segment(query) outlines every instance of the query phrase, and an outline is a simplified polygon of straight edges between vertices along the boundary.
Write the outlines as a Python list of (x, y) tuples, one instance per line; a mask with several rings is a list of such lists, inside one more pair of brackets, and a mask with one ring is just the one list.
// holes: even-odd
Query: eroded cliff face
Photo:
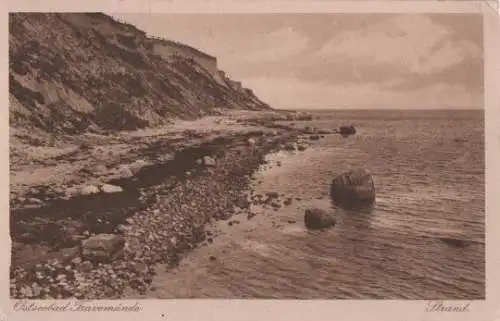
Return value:
[(9, 43), (10, 123), (12, 127), (34, 128), (53, 133), (78, 133), (88, 131), (113, 130), (129, 130), (168, 123), (173, 118), (190, 119), (213, 113), (215, 108), (251, 109), (269, 109), (268, 105), (259, 100), (252, 91), (239, 86), (237, 82), (230, 80), (217, 67), (216, 58), (188, 46), (166, 40), (148, 38), (144, 32), (130, 25), (119, 22), (102, 13), (10, 13), (9, 18)]

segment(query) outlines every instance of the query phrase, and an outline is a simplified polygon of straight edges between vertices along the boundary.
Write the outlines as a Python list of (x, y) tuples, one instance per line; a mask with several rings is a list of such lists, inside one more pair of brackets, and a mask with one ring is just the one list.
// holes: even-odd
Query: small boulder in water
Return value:
[(334, 226), (336, 222), (335, 218), (326, 211), (321, 209), (315, 208), (305, 210), (304, 220), (305, 226), (309, 229), (319, 229), (328, 228)]
[(448, 245), (455, 246), (453, 247), (458, 247), (462, 248), (466, 246), (467, 244), (464, 240), (455, 238), (444, 237), (440, 237), (439, 240)]
[(330, 194), (333, 202), (342, 207), (350, 208), (361, 207), (369, 205), (372, 205), (375, 200), (375, 188), (373, 179), (371, 173), (365, 169), (358, 169), (346, 172), (334, 178), (331, 185)]
[(340, 127), (338, 133), (345, 137), (351, 135), (355, 135), (356, 133), (356, 128), (352, 125), (348, 126), (342, 126)]
[(309, 139), (312, 140), (319, 140), (320, 138), (320, 136), (318, 135), (313, 135), (309, 136)]

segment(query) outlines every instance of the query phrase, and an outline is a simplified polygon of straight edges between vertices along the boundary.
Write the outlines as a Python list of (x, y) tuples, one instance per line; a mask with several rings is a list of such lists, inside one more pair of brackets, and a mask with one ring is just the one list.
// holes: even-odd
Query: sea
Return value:
[[(191, 251), (176, 268), (167, 272), (161, 270), (153, 281), (154, 290), (146, 296), (161, 299), (185, 298), (266, 299), (450, 299), (472, 300), (485, 298), (485, 183), (484, 112), (480, 110), (424, 110), (377, 110), (344, 110), (340, 111), (314, 111), (315, 120), (295, 124), (323, 129), (334, 129), (341, 125), (354, 124), (358, 134), (346, 138), (336, 135), (327, 135), (313, 146), (301, 152), (280, 152), (268, 155), (269, 164), (262, 167), (255, 176), (255, 193), (274, 191), (293, 198), (292, 205), (277, 209), (254, 207), (255, 217), (233, 216), (240, 223), (229, 226), (226, 220), (213, 227), (217, 234), (212, 244)], [(365, 168), (373, 174), (377, 193), (375, 207), (369, 212), (347, 212), (332, 204), (328, 195), (331, 180), (341, 173), (354, 168)], [(323, 231), (308, 231), (304, 226), (304, 211), (312, 206), (327, 209), (337, 218), (337, 226)], [(445, 241), (459, 240), (460, 244)]]

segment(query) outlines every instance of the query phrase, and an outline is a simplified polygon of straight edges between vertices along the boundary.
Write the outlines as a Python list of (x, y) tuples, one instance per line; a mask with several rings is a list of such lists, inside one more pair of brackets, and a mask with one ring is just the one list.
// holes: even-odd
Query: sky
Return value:
[(148, 34), (182, 42), (217, 57), (219, 69), (224, 70), (232, 79), (241, 81), (245, 87), (253, 89), (257, 96), (275, 108), (296, 109), (354, 108), (367, 109), (442, 109), (483, 108), (483, 36), (481, 15), (467, 14), (334, 14), (271, 14), (122, 14), (113, 16), (137, 26)]

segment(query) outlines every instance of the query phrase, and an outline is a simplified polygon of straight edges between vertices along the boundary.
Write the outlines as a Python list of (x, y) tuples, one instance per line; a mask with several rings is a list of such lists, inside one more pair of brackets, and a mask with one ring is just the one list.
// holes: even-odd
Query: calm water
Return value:
[[(336, 136), (327, 137), (305, 152), (270, 154), (270, 161), (281, 161), (282, 166), (262, 169), (257, 178), (264, 181), (255, 187), (257, 192), (276, 191), (301, 200), (277, 211), (259, 208), (252, 209), (258, 214), (251, 220), (236, 216), (242, 223), (230, 227), (222, 221), (216, 227), (220, 234), (212, 245), (195, 250), (172, 272), (160, 273), (154, 281), (157, 290), (147, 296), (159, 298), (276, 298), (301, 299), (480, 299), (485, 297), (484, 192), (484, 161), (483, 112), (460, 111), (444, 112), (337, 111), (317, 113), (321, 119), (303, 124), (320, 128), (334, 128), (342, 124), (354, 123), (358, 129), (358, 135), (346, 139)], [(327, 193), (331, 179), (345, 170), (362, 166), (373, 173), (377, 189), (377, 203), (372, 213), (347, 213), (332, 207), (327, 197), (316, 199)], [(303, 225), (304, 210), (310, 206), (330, 207), (340, 221), (336, 227), (324, 232), (308, 232)], [(450, 237), (466, 240), (468, 245), (462, 249), (440, 242), (439, 237)], [(208, 260), (213, 254), (218, 260)]]

